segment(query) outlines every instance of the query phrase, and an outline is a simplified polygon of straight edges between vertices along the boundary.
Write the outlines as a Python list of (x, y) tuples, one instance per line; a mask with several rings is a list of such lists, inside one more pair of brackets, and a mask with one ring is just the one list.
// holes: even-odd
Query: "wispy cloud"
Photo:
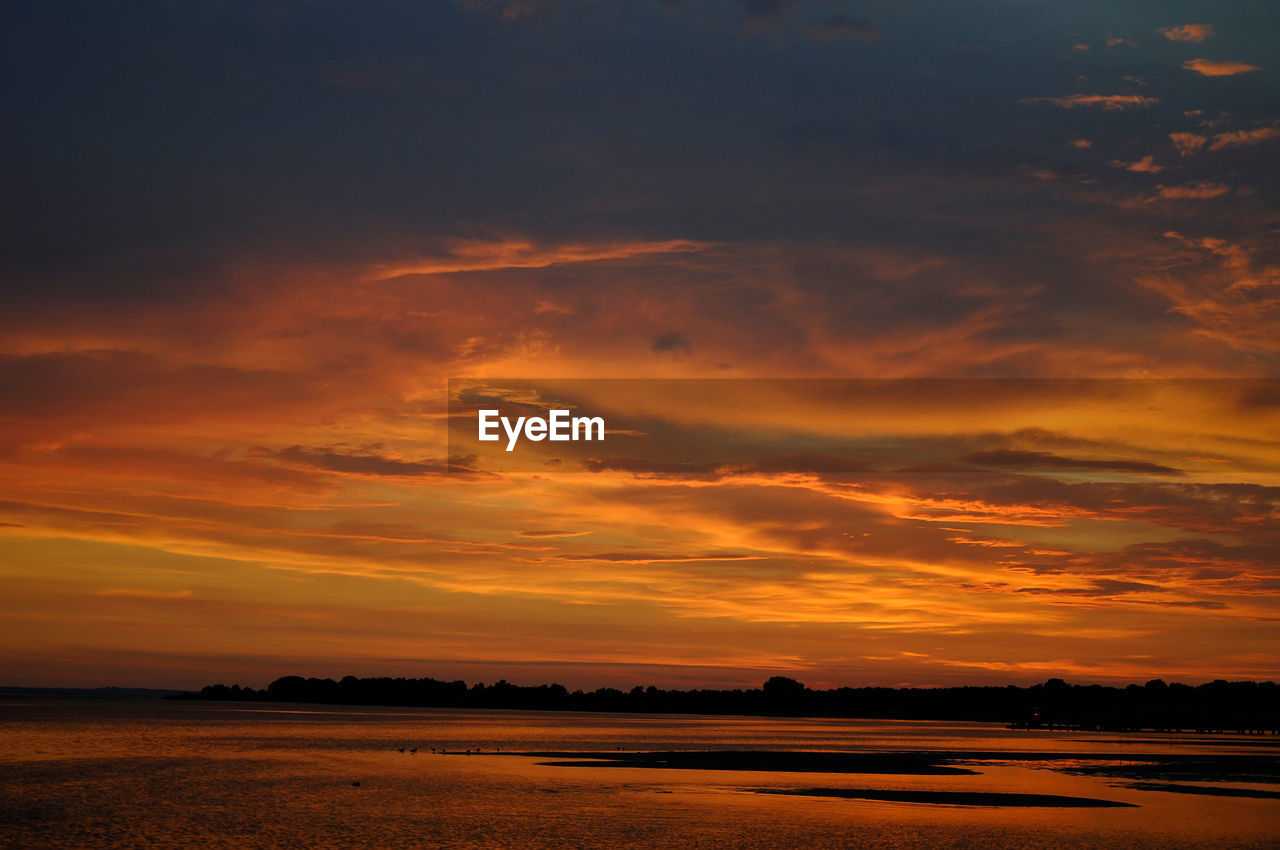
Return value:
[(1159, 198), (1181, 200), (1193, 199), (1200, 200), (1217, 198), (1228, 194), (1232, 191), (1230, 186), (1218, 183), (1205, 181), (1175, 186), (1157, 186)]
[(170, 600), (185, 599), (192, 596), (192, 590), (167, 591), (149, 588), (111, 588), (99, 591), (95, 595), (107, 597), (125, 597), (146, 600)]
[(1226, 61), (1197, 58), (1184, 62), (1182, 67), (1208, 77), (1230, 76), (1242, 74), (1260, 70), (1258, 66), (1235, 61)]
[(1019, 101), (1024, 104), (1048, 104), (1067, 109), (1082, 107), (1099, 107), (1105, 110), (1114, 111), (1135, 108), (1146, 108), (1158, 102), (1158, 98), (1135, 95), (1115, 94), (1108, 95), (1092, 94), (1077, 94), (1057, 97), (1045, 97), (1025, 98)]
[(1219, 342), (1241, 351), (1280, 352), (1276, 328), (1280, 322), (1280, 300), (1261, 294), (1280, 286), (1280, 268), (1267, 263), (1264, 250), (1213, 237), (1192, 238), (1175, 231), (1167, 231), (1163, 236), (1182, 245), (1184, 250), (1167, 259), (1160, 271), (1153, 270), (1139, 277), (1138, 283), (1168, 299), (1172, 310), (1194, 322), (1199, 336)]
[(1173, 143), (1176, 150), (1183, 156), (1187, 156), (1194, 153), (1203, 148), (1207, 141), (1206, 136), (1188, 132), (1175, 132), (1168, 135)]
[(1165, 169), (1161, 166), (1155, 164), (1153, 155), (1148, 155), (1136, 161), (1130, 162), (1126, 162), (1118, 160), (1113, 160), (1112, 165), (1119, 167), (1131, 172), (1148, 173), (1158, 173)]
[(451, 242), (439, 257), (396, 265), (376, 266), (370, 279), (387, 279), (409, 275), (447, 274), (508, 269), (526, 269), (627, 258), (650, 254), (687, 253), (706, 250), (710, 245), (688, 240), (669, 240), (656, 242), (583, 243), (544, 245), (520, 238), (502, 241), (462, 240)]
[[(448, 459), (434, 459), (411, 461), (385, 456), (377, 452), (378, 446), (351, 451), (340, 447), (307, 448), (300, 445), (295, 445), (279, 450), (258, 449), (254, 453), (259, 456), (274, 458), (285, 464), (316, 468), (332, 472), (356, 475), (387, 476), (406, 476), (445, 475), (451, 470)], [(469, 459), (457, 459), (458, 464), (466, 464)]]
[(1212, 24), (1187, 24), (1185, 25), (1163, 28), (1157, 30), (1170, 41), (1182, 42), (1201, 43), (1216, 33)]
[(1276, 138), (1280, 138), (1280, 129), (1273, 127), (1264, 127), (1251, 130), (1244, 130), (1215, 134), (1208, 150), (1218, 150), (1227, 147), (1253, 145)]
[(1143, 461), (1116, 459), (1094, 459), (1069, 457), (1046, 452), (1001, 449), (963, 455), (962, 460), (976, 464), (1015, 469), (1078, 469), (1122, 471), (1163, 475), (1178, 475), (1180, 471), (1170, 467)]

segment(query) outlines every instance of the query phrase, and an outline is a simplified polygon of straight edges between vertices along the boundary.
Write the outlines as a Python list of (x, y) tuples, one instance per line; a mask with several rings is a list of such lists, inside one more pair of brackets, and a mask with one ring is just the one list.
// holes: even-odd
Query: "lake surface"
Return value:
[(1278, 737), (1115, 735), (1086, 732), (1016, 732), (988, 724), (383, 708), (204, 702), (7, 699), (0, 702), (0, 847), (398, 848), (403, 847), (745, 847), (1275, 847), (1280, 831)]

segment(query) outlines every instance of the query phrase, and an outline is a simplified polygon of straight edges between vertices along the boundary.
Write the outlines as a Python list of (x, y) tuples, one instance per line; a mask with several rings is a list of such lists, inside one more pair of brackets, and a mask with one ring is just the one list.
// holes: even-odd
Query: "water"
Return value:
[[(986, 724), (411, 709), (146, 701), (9, 700), (0, 704), (0, 847), (398, 848), (403, 847), (745, 847), (1274, 847), (1280, 831), (1280, 800), (1136, 789), (1133, 777), (1074, 775), (1068, 769), (1100, 764), (1115, 767), (1173, 755), (1216, 765), (1272, 764), (1280, 739), (1230, 736), (1125, 736), (1075, 732), (1014, 732)], [(977, 775), (864, 774), (550, 765), (551, 758), (512, 755), (520, 751), (620, 753), (661, 750), (772, 750), (889, 754), (905, 752), (953, 758)], [(1123, 808), (962, 805), (767, 793), (846, 788), (874, 794), (910, 791), (1046, 794), (1132, 804)], [(1277, 793), (1276, 776), (1184, 773), (1159, 780), (1167, 785)]]

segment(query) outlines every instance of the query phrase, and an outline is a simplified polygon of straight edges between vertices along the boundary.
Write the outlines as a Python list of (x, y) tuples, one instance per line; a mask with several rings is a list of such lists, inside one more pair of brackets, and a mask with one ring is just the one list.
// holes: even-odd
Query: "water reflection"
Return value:
[[(1274, 795), (1222, 795), (1222, 789), (1277, 790), (1274, 746), (1256, 739), (1247, 745), (1219, 737), (1109, 736), (1092, 733), (1014, 732), (983, 724), (757, 718), (644, 716), (290, 706), (282, 709), (232, 705), (34, 701), (0, 705), (0, 834), (14, 846), (155, 847), (585, 847), (1104, 846), (1272, 846), (1280, 805)], [(1112, 806), (1061, 805), (1063, 800), (1102, 801)]]

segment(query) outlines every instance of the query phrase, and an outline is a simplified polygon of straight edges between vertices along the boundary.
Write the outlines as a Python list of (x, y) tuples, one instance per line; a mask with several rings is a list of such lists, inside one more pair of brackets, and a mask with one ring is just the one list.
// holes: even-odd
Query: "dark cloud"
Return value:
[(258, 367), (246, 369), (212, 364), (176, 364), (152, 354), (123, 350), (87, 350), (23, 355), (0, 355), (0, 395), (7, 400), (7, 415), (26, 419), (59, 418), (63, 424), (74, 424), (90, 417), (98, 421), (175, 421), (202, 414), (213, 418), (241, 412), (283, 408), (314, 397), (316, 387), (307, 376)]
[(1280, 488), (1248, 483), (1201, 484), (1129, 482), (1093, 482), (1067, 483), (1047, 478), (1025, 476), (1013, 481), (971, 479), (968, 489), (938, 490), (939, 498), (959, 500), (978, 500), (996, 510), (1028, 507), (1055, 512), (1065, 517), (1076, 516), (1138, 520), (1200, 533), (1233, 533), (1255, 538), (1263, 538), (1280, 532), (1277, 510), (1280, 505)]
[(1141, 582), (1112, 579), (1097, 579), (1090, 582), (1090, 586), (1082, 588), (1064, 588), (1030, 587), (1019, 588), (1014, 592), (1036, 595), (1098, 597), (1109, 597), (1123, 594), (1152, 592), (1162, 590), (1159, 586)]
[(657, 355), (667, 355), (675, 359), (682, 359), (692, 354), (692, 344), (688, 337), (679, 331), (669, 331), (651, 338), (651, 350)]
[(644, 564), (655, 563), (677, 563), (686, 562), (758, 560), (761, 556), (727, 552), (668, 553), (654, 552), (606, 552), (600, 553), (560, 556), (561, 560), (574, 561), (596, 561), (612, 563)]
[(1069, 469), (1132, 472), (1162, 475), (1182, 475), (1180, 470), (1157, 464), (1139, 461), (1073, 458), (1045, 452), (1006, 450), (994, 450), (967, 454), (959, 459), (970, 463), (1012, 469)]
[(409, 461), (383, 456), (369, 450), (351, 452), (332, 447), (304, 448), (300, 444), (277, 450), (259, 449), (258, 454), (265, 457), (271, 457), (288, 464), (308, 466), (339, 473), (380, 476), (437, 476), (449, 473), (452, 466), (469, 466), (475, 459), (458, 458)]

